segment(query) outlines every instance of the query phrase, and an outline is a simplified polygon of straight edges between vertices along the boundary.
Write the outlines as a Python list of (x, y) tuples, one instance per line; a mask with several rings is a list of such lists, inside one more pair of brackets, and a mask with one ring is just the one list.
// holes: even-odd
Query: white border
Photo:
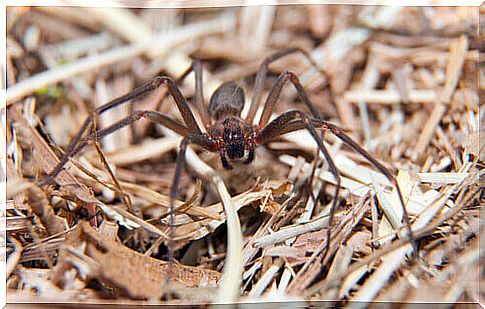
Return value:
[[(155, 8), (161, 8), (176, 7), (180, 8), (187, 7), (222, 7), (239, 6), (254, 5), (254, 1), (240, 0), (185, 0), (165, 1), (143, 0), (120, 0), (116, 1), (102, 0), (6, 0), (7, 6), (78, 6), (101, 7), (132, 7)], [(410, 6), (479, 6), (484, 2), (480, 0), (403, 0), (397, 4), (395, 0), (349, 0), (339, 1), (317, 0), (279, 0), (275, 5), (308, 4), (331, 4), (354, 5), (387, 5)], [(260, 0), (257, 5), (274, 5), (275, 0)]]
[[(6, 6), (77, 6), (100, 7), (132, 7), (155, 8), (163, 8), (176, 7), (180, 8), (195, 7), (223, 7), (257, 5), (274, 5), (275, 0), (261, 0), (255, 5), (255, 1), (239, 0), (185, 0), (163, 1), (141, 0), (110, 1), (108, 0), (86, 0), (82, 1), (70, 0), (6, 0), (5, 2), (1, 1), (2, 9), (0, 15), (0, 20), (3, 20), (0, 27), (1, 30), (0, 41), (1, 46), (0, 51), (2, 82), (4, 83), (0, 92), (0, 101), (5, 102), (6, 96)], [(1, 202), (0, 223), (0, 244), (2, 235), (4, 242), (0, 252), (0, 305), (2, 308), (6, 306), (6, 233), (5, 215), (6, 185), (5, 179), (0, 179), (0, 204)], [(315, 0), (311, 1), (303, 1), (279, 0), (275, 5), (313, 4), (368, 5), (396, 5), (396, 0), (358, 0), (336, 1)], [(482, 5), (483, 0), (402, 0), (398, 6), (467, 6), (478, 7)], [(4, 151), (0, 156), (0, 168), (6, 167), (6, 137), (0, 138), (0, 148)], [(2, 109), (0, 112), (6, 121), (6, 109)], [(5, 133), (5, 123), (1, 121)], [(4, 175), (6, 175), (6, 171), (4, 168)]]

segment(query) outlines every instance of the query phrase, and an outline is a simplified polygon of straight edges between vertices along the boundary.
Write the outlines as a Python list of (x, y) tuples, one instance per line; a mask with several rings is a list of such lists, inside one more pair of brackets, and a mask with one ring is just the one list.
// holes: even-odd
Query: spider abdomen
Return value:
[(234, 116), (239, 117), (244, 106), (244, 90), (234, 82), (229, 82), (223, 84), (217, 88), (211, 97), (208, 110), (210, 114), (214, 119), (218, 120), (228, 116)]

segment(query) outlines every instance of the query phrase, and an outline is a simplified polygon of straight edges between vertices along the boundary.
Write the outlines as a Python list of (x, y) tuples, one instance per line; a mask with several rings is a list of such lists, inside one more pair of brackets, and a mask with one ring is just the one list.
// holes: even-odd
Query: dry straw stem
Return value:
[(429, 173), (418, 173), (418, 176), (420, 180), (420, 182), (424, 183), (445, 184), (453, 184), (458, 183), (462, 181), (470, 175), (469, 173), (463, 172), (431, 172)]
[[(370, 189), (368, 186), (368, 182), (363, 181), (356, 176), (357, 181), (351, 179), (343, 176), (341, 176), (341, 188), (346, 189), (354, 195), (361, 197), (363, 197), (367, 195)], [(317, 168), (315, 172), (316, 177), (321, 180), (329, 183), (336, 184), (336, 181), (334, 175), (326, 169)], [(286, 164), (291, 166), (295, 166), (297, 162), (296, 158), (289, 155), (283, 155), (279, 157), (280, 161)], [(335, 162), (340, 171), (345, 170), (349, 172), (351, 167), (348, 165), (341, 165), (337, 162), (343, 162), (341, 161), (335, 160)], [(311, 172), (311, 166), (309, 163), (305, 163), (302, 167), (302, 172)], [(351, 175), (356, 175), (354, 173), (347, 173)]]
[(148, 159), (161, 157), (164, 154), (175, 149), (179, 143), (179, 139), (173, 138), (160, 138), (158, 139), (148, 140), (144, 140), (142, 144), (131, 145), (118, 151), (107, 153), (106, 156), (109, 163), (118, 166), (124, 166), (140, 162)]
[(85, 8), (78, 8), (75, 10), (68, 6), (37, 6), (36, 10), (55, 16), (61, 19), (69, 22), (83, 27), (91, 30), (97, 32), (101, 30), (100, 23), (92, 14), (80, 14), (80, 10)]
[(242, 235), (240, 223), (236, 208), (234, 207), (229, 194), (220, 176), (209, 166), (197, 156), (193, 150), (189, 148), (186, 154), (187, 163), (200, 175), (210, 180), (216, 189), (222, 202), (226, 216), (226, 222), (228, 238), (227, 249), (224, 269), (215, 303), (233, 303), (237, 301), (239, 297), (242, 277), (243, 267), (241, 252), (242, 250)]
[(26, 262), (35, 260), (39, 260), (45, 259), (56, 254), (59, 249), (61, 248), (65, 241), (65, 235), (76, 227), (72, 227), (66, 230), (61, 233), (52, 235), (48, 237), (44, 238), (32, 243), (25, 245), (20, 262)]
[(357, 102), (364, 101), (368, 103), (393, 104), (403, 103), (407, 104), (414, 103), (434, 103), (439, 98), (435, 91), (431, 90), (409, 90), (407, 100), (403, 101), (403, 98), (400, 93), (396, 90), (353, 90), (345, 92), (344, 99), (350, 102)]
[[(84, 8), (87, 10), (100, 21), (106, 25), (110, 30), (118, 34), (126, 40), (132, 43), (138, 43), (145, 44), (155, 37), (152, 30), (140, 17), (136, 16), (133, 12), (126, 8), (116, 8), (112, 7), (110, 8)], [(148, 55), (151, 57), (156, 57), (156, 53), (163, 53), (163, 49), (155, 49), (157, 48), (148, 51)], [(166, 47), (170, 49), (170, 46)]]
[[(455, 206), (434, 220), (433, 224), (429, 224), (429, 221), (435, 216), (438, 211), (442, 209), (446, 201), (449, 199), (450, 195), (463, 189), (463, 187), (468, 185), (467, 180), (471, 178), (471, 182), (479, 175), (473, 174), (468, 178), (451, 188), (448, 187), (445, 194), (444, 194), (429, 207), (431, 208), (424, 213), (411, 225), (416, 238), (421, 238), (436, 232), (436, 229), (446, 221), (454, 217), (464, 209), (467, 205), (463, 200), (461, 204)], [(346, 272), (338, 274), (331, 280), (324, 280), (319, 282), (308, 288), (305, 292), (305, 298), (311, 297), (323, 289), (330, 286), (337, 284), (342, 280), (353, 273), (358, 271), (375, 260), (402, 248), (407, 246), (410, 251), (412, 248), (409, 244), (409, 240), (407, 236), (398, 240), (387, 246), (385, 246), (359, 262), (352, 264)], [(477, 190), (474, 195), (479, 192)]]
[[(167, 51), (176, 46), (200, 37), (216, 33), (228, 31), (234, 27), (234, 21), (224, 16), (212, 20), (195, 23), (175, 29), (173, 33), (158, 35), (148, 42), (134, 43), (127, 46), (119, 47), (103, 53), (86, 57), (75, 62), (58, 67), (38, 74), (28, 78), (8, 88), (4, 104), (9, 106), (26, 96), (45, 86), (53, 84), (83, 73), (109, 65), (147, 52), (153, 49)], [(5, 108), (4, 105), (0, 105), (0, 109)]]
[(243, 46), (246, 52), (255, 54), (259, 54), (265, 50), (270, 36), (273, 23), (276, 6), (272, 5), (267, 5), (263, 6), (246, 6), (242, 8), (240, 13), (241, 15), (238, 36), (240, 46)]
[(422, 158), (437, 127), (448, 107), (459, 80), (467, 54), (468, 46), (468, 38), (463, 34), (459, 39), (454, 40), (450, 45), (450, 49), (447, 67), (446, 68), (446, 80), (443, 88), (433, 110), (420, 135), (413, 151), (412, 158), (415, 161)]
[(273, 265), (270, 266), (253, 287), (249, 293), (247, 295), (251, 297), (260, 296), (271, 282), (277, 274), (277, 273), (283, 265), (283, 260), (280, 258), (275, 261)]
[(265, 247), (271, 245), (282, 242), (288, 239), (307, 233), (315, 231), (321, 230), (328, 227), (328, 216), (322, 216), (324, 217), (314, 219), (310, 222), (303, 224), (298, 225), (291, 227), (287, 227), (277, 232), (254, 239), (253, 247), (258, 248)]
[[(331, 280), (331, 278), (337, 274), (345, 272), (348, 268), (348, 267), (351, 262), (352, 256), (354, 252), (354, 246), (349, 246), (343, 245), (337, 252), (332, 264), (329, 269), (327, 276), (327, 278)], [(322, 297), (322, 299), (337, 299), (337, 294), (339, 289), (335, 288), (329, 288), (326, 292)]]
[[(375, 88), (378, 82), (380, 75), (379, 71), (376, 65), (376, 57), (371, 53), (367, 64), (364, 71), (362, 79), (358, 87), (362, 90), (367, 90)], [(365, 99), (362, 99), (358, 101), (359, 112), (362, 123), (362, 127), (364, 134), (364, 142), (367, 149), (372, 150), (371, 143), (372, 138), (371, 133), (368, 110)]]

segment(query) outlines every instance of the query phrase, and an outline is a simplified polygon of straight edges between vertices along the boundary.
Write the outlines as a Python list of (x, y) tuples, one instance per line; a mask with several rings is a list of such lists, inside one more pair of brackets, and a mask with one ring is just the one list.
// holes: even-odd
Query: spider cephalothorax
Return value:
[(227, 152), (228, 156), (232, 160), (243, 157), (245, 152), (244, 136), (242, 128), (240, 123), (237, 118), (229, 117), (223, 121), (223, 138)]
[(214, 119), (214, 123), (208, 129), (208, 136), (217, 142), (217, 147), (221, 156), (221, 160), (224, 168), (231, 169), (232, 165), (227, 161), (226, 156), (232, 161), (242, 159), (248, 150), (248, 156), (244, 163), (247, 164), (253, 161), (254, 157), (254, 144), (253, 140), (256, 132), (256, 128), (240, 117), (245, 101), (244, 91), (240, 86), (233, 82), (223, 83), (223, 84), (216, 89), (211, 98), (208, 110), (210, 115)]
[(219, 151), (224, 168), (231, 169), (232, 165), (227, 162), (226, 155), (232, 161), (238, 161), (244, 157), (247, 152), (247, 157), (243, 162), (244, 164), (248, 164), (252, 162), (254, 158), (254, 137), (258, 131), (253, 126), (237, 117), (231, 116), (226, 117), (217, 121), (208, 128), (208, 137), (212, 140), (216, 141), (216, 147)]

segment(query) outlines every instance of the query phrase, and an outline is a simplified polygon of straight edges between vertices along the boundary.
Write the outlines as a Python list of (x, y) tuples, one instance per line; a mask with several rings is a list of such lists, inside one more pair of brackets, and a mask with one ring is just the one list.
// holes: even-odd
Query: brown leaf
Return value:
[(84, 254), (90, 268), (88, 273), (92, 274), (103, 282), (118, 289), (123, 294), (135, 299), (143, 299), (162, 296), (164, 291), (163, 286), (168, 277), (170, 286), (183, 288), (216, 287), (221, 276), (220, 272), (193, 267), (185, 266), (176, 263), (171, 263), (146, 256), (105, 237), (90, 226), (86, 221), (78, 225), (76, 229), (70, 236), (68, 242), (69, 246), (64, 248), (59, 262), (55, 269), (54, 277), (61, 278), (62, 274), (71, 262), (74, 255), (66, 248), (80, 248), (85, 241)]

